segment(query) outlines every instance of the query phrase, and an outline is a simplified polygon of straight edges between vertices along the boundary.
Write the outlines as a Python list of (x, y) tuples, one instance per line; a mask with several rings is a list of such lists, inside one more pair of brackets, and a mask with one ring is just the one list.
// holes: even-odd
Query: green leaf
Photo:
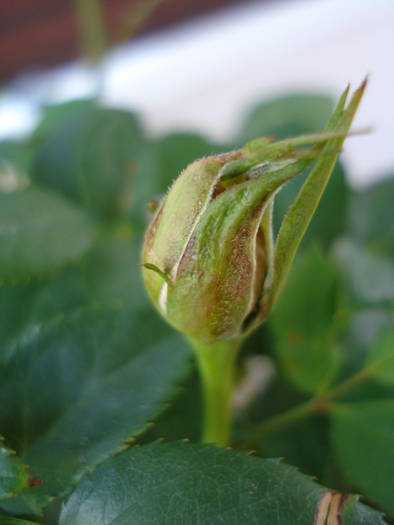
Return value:
[(50, 276), (46, 279), (30, 281), (26, 284), (10, 285), (5, 283), (0, 289), (0, 363), (5, 363), (25, 343), (39, 337), (42, 329), (81, 308), (97, 305), (114, 306), (118, 308), (134, 307), (143, 308), (149, 304), (140, 282), (139, 246), (127, 236), (121, 237), (112, 235), (101, 239), (87, 255), (80, 261), (78, 266), (69, 267)]
[[(281, 457), (288, 463), (297, 467), (304, 473), (314, 476), (321, 480), (325, 473), (327, 466), (331, 461), (330, 453), (331, 453), (328, 433), (329, 429), (326, 416), (317, 415), (312, 417), (290, 423), (282, 427), (278, 427), (263, 435), (259, 443), (256, 443), (257, 452), (265, 457)], [(339, 488), (335, 484), (333, 488)]]
[(142, 286), (141, 278), (140, 247), (139, 243), (130, 237), (130, 231), (120, 231), (120, 233), (103, 238), (98, 242), (87, 256), (81, 269), (81, 275), (84, 281), (84, 287), (90, 300), (97, 304), (121, 307), (131, 306), (138, 309), (144, 308), (151, 309), (151, 304)]
[(376, 254), (349, 238), (342, 238), (335, 243), (333, 252), (336, 260), (345, 273), (349, 287), (354, 299), (362, 304), (390, 304), (394, 296), (394, 264), (389, 258), (379, 254)]
[(392, 326), (381, 332), (373, 344), (368, 354), (366, 366), (372, 366), (374, 370), (373, 375), (380, 381), (385, 384), (394, 385), (394, 330)]
[(325, 390), (335, 377), (339, 363), (339, 351), (336, 338), (341, 325), (336, 319), (340, 303), (340, 281), (338, 273), (331, 261), (327, 258), (316, 247), (305, 252), (298, 262), (270, 318), (269, 322), (275, 337), (275, 350), (284, 374), (292, 383), (305, 392), (315, 392)]
[(138, 438), (138, 443), (146, 444), (159, 439), (164, 439), (167, 441), (174, 441), (182, 439), (188, 439), (194, 442), (199, 442), (202, 431), (201, 425), (202, 419), (202, 396), (200, 380), (196, 369), (187, 377), (186, 381), (182, 382), (171, 400), (167, 409), (154, 420), (152, 424), (142, 436)]
[(91, 246), (97, 235), (97, 226), (85, 213), (59, 196), (35, 187), (31, 187), (23, 191), (4, 194), (0, 194), (0, 280), (16, 280), (42, 274), (71, 262), (81, 257)]
[(37, 522), (26, 521), (26, 520), (10, 517), (4, 516), (0, 516), (0, 525), (38, 525)]
[(0, 143), (0, 194), (18, 190), (25, 188), (29, 182), (28, 173), (32, 155), (32, 149), (24, 142), (4, 141)]
[(323, 95), (307, 94), (297, 94), (284, 96), (268, 101), (262, 103), (253, 108), (243, 124), (239, 136), (239, 143), (243, 144), (259, 136), (268, 136), (273, 135), (279, 139), (283, 139), (300, 134), (316, 131), (320, 131), (325, 125), (333, 109), (333, 102), (331, 98)]
[(394, 475), (394, 399), (335, 405), (332, 410), (332, 438), (335, 451), (346, 478), (370, 500), (376, 503), (384, 510), (390, 514), (394, 514), (394, 501), (393, 497)]
[[(48, 289), (43, 284), (32, 291), (21, 327), (21, 337), (15, 335), (13, 349), (0, 372), (0, 406), (7, 408), (0, 412), (0, 427), (26, 463), (30, 465), (32, 474), (43, 481), (43, 485), (30, 490), (23, 500), (15, 503), (13, 512), (22, 513), (27, 504), (33, 514), (48, 501), (49, 497), (64, 494), (90, 468), (126, 446), (127, 442), (146, 428), (148, 421), (162, 411), (178, 382), (187, 371), (190, 352), (185, 342), (171, 331), (152, 309), (142, 294), (136, 245), (128, 240), (109, 238), (98, 245), (79, 270), (58, 275), (47, 283)], [(23, 297), (23, 290), (21, 286), (18, 293)], [(27, 502), (26, 497), (31, 497), (33, 501)], [(123, 286), (122, 295), (117, 296)], [(12, 304), (17, 307), (19, 300)], [(62, 296), (70, 290), (70, 295)]]
[[(192, 445), (183, 443), (164, 444), (155, 443), (139, 448), (133, 448), (106, 462), (80, 484), (64, 507), (59, 525), (92, 525), (161, 524), (231, 524), (250, 523), (268, 525), (310, 525), (315, 522), (322, 525), (329, 511), (320, 510), (322, 498), (332, 500), (332, 494), (292, 467), (282, 464), (277, 460), (263, 460), (211, 446)], [(349, 497), (339, 510), (343, 525), (384, 524), (378, 513), (358, 503), (354, 497)], [(353, 521), (356, 511), (361, 521)]]
[(19, 493), (29, 485), (29, 480), (30, 478), (26, 467), (16, 455), (14, 451), (4, 446), (2, 437), (0, 435), (0, 500), (7, 499)]
[(349, 234), (354, 237), (362, 244), (366, 244), (368, 248), (374, 253), (390, 256), (394, 256), (394, 229), (392, 223), (392, 209), (394, 197), (394, 177), (392, 174), (388, 178), (362, 191), (353, 192), (350, 202), (350, 209), (348, 221), (348, 226)]
[[(362, 370), (366, 366), (367, 357), (375, 340), (382, 331), (387, 329), (392, 324), (392, 316), (388, 308), (380, 307), (369, 307), (354, 311), (349, 318), (349, 323), (346, 332), (340, 337), (340, 345), (342, 349), (341, 356), (341, 368), (337, 378), (339, 383)], [(370, 391), (369, 384), (364, 386)], [(371, 374), (371, 381), (375, 377)], [(367, 394), (367, 398), (371, 397)]]
[(19, 343), (38, 336), (42, 326), (59, 319), (79, 308), (96, 305), (123, 307), (131, 304), (137, 307), (149, 304), (140, 281), (139, 245), (122, 231), (118, 234), (102, 237), (77, 265), (71, 266), (44, 279), (29, 281), (28, 283), (15, 285), (5, 284), (0, 288), (0, 346), (1, 350), (0, 361), (6, 361), (18, 347)]
[(61, 119), (58, 126), (49, 126), (51, 131), (39, 147), (33, 162), (32, 175), (36, 181), (66, 195), (87, 207), (108, 218), (112, 218), (125, 215), (129, 212), (132, 202), (131, 186), (138, 169), (137, 158), (143, 145), (140, 128), (134, 116), (126, 112), (100, 108), (92, 106), (91, 108), (82, 107), (81, 111), (71, 111), (67, 118)]
[(83, 280), (75, 267), (68, 267), (61, 272), (51, 275), (47, 279), (30, 281), (26, 284), (11, 285), (6, 283), (1, 286), (0, 291), (0, 365), (5, 364), (18, 349), (30, 341), (40, 337), (41, 330), (50, 324), (57, 322), (66, 315), (71, 314), (76, 307), (88, 304)]
[[(7, 412), (0, 415), (0, 426), (17, 444), (23, 460), (30, 465), (33, 474), (43, 480), (43, 485), (35, 491), (53, 496), (64, 493), (92, 466), (102, 461), (111, 454), (122, 449), (128, 440), (143, 430), (149, 420), (159, 412), (170, 395), (180, 375), (184, 374), (189, 354), (183, 342), (176, 337), (165, 337), (159, 321), (155, 324), (147, 316), (132, 320), (122, 319), (120, 310), (113, 316), (105, 312), (76, 315), (74, 319), (68, 319), (44, 333), (31, 345), (27, 344), (0, 374), (1, 379), (0, 406), (7, 406)], [(145, 331), (150, 329), (162, 335), (161, 341), (149, 342), (135, 332), (143, 322)]]
[[(346, 183), (344, 170), (341, 164), (338, 162), (334, 169), (320, 202), (302, 241), (301, 248), (304, 248), (309, 245), (311, 241), (315, 241), (324, 246), (328, 246), (340, 235), (344, 233), (346, 225), (346, 216), (348, 204), (349, 190)], [(300, 177), (295, 179), (288, 184), (280, 191), (275, 199), (274, 214), (274, 230), (278, 231), (282, 220), (305, 180), (308, 173)]]
[(31, 139), (32, 143), (37, 146), (42, 142), (50, 137), (52, 133), (66, 122), (72, 118), (90, 118), (90, 116), (97, 108), (95, 101), (91, 99), (76, 99), (60, 104), (50, 105), (45, 107), (42, 119), (41, 121), (35, 130)]
[(142, 227), (146, 226), (149, 214), (146, 206), (149, 201), (161, 198), (181, 172), (189, 164), (199, 158), (221, 152), (222, 148), (210, 142), (201, 136), (193, 133), (171, 133), (151, 143), (143, 151), (139, 160), (140, 164), (138, 175), (134, 180), (132, 189), (134, 201), (132, 216), (133, 220)]
[(350, 344), (354, 344), (368, 351), (370, 347), (382, 330), (388, 328), (392, 323), (392, 316), (389, 308), (379, 307), (368, 307), (366, 308), (355, 311), (351, 320), (350, 331), (351, 340)]
[[(286, 377), (278, 372), (268, 356), (252, 358), (252, 363), (259, 358), (262, 372), (266, 375), (261, 377), (260, 389), (241, 412), (236, 415), (234, 434), (236, 443), (242, 447), (247, 447), (257, 451), (258, 455), (265, 457), (280, 457), (287, 463), (295, 466), (304, 473), (314, 476), (321, 481), (326, 478), (327, 465), (331, 465), (332, 455), (329, 436), (328, 419), (325, 414), (311, 414), (307, 417), (290, 418), (279, 423), (276, 418), (280, 417), (285, 413), (305, 404), (311, 397), (307, 394), (303, 393), (286, 381)], [(268, 352), (273, 351), (275, 345), (273, 340), (267, 340), (263, 330), (259, 330), (253, 335), (255, 351), (260, 346)], [(330, 480), (329, 486), (338, 490), (343, 489), (337, 476), (334, 481)], [(252, 348), (249, 341), (246, 349)]]

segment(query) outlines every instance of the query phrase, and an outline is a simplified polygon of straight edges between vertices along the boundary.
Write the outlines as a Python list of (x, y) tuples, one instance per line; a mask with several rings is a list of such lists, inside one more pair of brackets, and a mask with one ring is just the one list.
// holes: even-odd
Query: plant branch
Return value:
[(376, 364), (371, 364), (358, 372), (328, 392), (320, 396), (311, 399), (303, 403), (267, 419), (262, 422), (254, 429), (252, 439), (253, 441), (265, 434), (315, 413), (329, 411), (331, 402), (341, 397), (366, 380), (372, 377), (376, 368)]
[(96, 62), (102, 55), (105, 51), (107, 42), (106, 35), (105, 23), (100, 0), (74, 0), (78, 22), (80, 30), (80, 37), (83, 50), (86, 57), (93, 62)]

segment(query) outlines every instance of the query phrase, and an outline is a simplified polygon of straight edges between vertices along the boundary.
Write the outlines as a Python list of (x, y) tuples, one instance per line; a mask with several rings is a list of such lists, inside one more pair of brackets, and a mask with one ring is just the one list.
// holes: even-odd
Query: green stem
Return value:
[(202, 385), (204, 405), (202, 443), (215, 443), (220, 446), (227, 446), (230, 440), (232, 409), (232, 397), (234, 382), (234, 375), (235, 363), (240, 343), (239, 341), (231, 342), (217, 342), (211, 345), (207, 345), (195, 340), (190, 339), (196, 355)]
[(101, 0), (74, 0), (75, 3), (76, 13), (80, 29), (80, 33), (81, 41), (84, 53), (87, 58), (94, 62), (98, 60), (105, 51), (106, 47), (106, 35), (105, 22), (102, 9)]
[(374, 375), (375, 365), (371, 365), (361, 370), (328, 392), (318, 397), (313, 398), (303, 403), (263, 421), (255, 430), (254, 437), (260, 436), (312, 414), (329, 410), (332, 401), (339, 398)]
[(257, 435), (265, 434), (276, 429), (285, 425), (289, 424), (317, 411), (319, 407), (319, 403), (317, 403), (317, 399), (311, 399), (311, 400), (296, 406), (283, 412), (269, 418), (264, 421), (257, 427), (256, 432)]
[(376, 363), (372, 363), (365, 367), (343, 382), (332, 389), (325, 397), (331, 400), (336, 399), (342, 396), (355, 387), (360, 385), (366, 380), (372, 378), (378, 366)]

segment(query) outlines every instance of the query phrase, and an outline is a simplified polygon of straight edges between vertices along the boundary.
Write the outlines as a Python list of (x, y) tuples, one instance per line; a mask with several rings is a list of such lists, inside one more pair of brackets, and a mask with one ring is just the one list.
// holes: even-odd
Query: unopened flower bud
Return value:
[(145, 267), (143, 271), (144, 281), (150, 297), (161, 313), (174, 327), (192, 337), (208, 342), (214, 340), (239, 338), (257, 313), (272, 262), (271, 221), (271, 204), (273, 196), (283, 183), (302, 171), (310, 162), (314, 155), (311, 150), (300, 155), (277, 152), (274, 145), (263, 140), (231, 153), (203, 158), (189, 165), (174, 183), (158, 210), (146, 233), (142, 259)]
[[(218, 341), (239, 340), (265, 318), (272, 304), (267, 298), (273, 294), (273, 286), (280, 289), (296, 250), (323, 191), (362, 94), (363, 86), (354, 96), (347, 109), (344, 108), (347, 92), (342, 97), (326, 131), (273, 143), (267, 139), (258, 139), (235, 151), (221, 155), (210, 156), (193, 162), (180, 174), (159, 206), (146, 232), (142, 255), (143, 277), (149, 296), (162, 315), (170, 324), (190, 338), (209, 344)], [(272, 229), (272, 210), (275, 194), (283, 184), (305, 170), (319, 156), (314, 170), (305, 184), (309, 185), (282, 224), (283, 234), (274, 253)], [(276, 284), (274, 277), (275, 271), (280, 278)], [(287, 246), (290, 254), (286, 262)]]

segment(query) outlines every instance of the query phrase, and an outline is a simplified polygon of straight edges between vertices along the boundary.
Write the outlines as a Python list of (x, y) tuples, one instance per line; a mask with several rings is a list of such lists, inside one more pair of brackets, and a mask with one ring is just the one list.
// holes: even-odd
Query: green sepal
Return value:
[(262, 306), (262, 319), (275, 303), (285, 283), (299, 245), (306, 231), (328, 182), (343, 143), (363, 95), (367, 80), (365, 80), (357, 91), (356, 90), (345, 110), (345, 105), (349, 90), (349, 85), (343, 93), (331, 118), (326, 128), (328, 132), (340, 132), (340, 137), (331, 139), (327, 141), (317, 162), (298, 194), (296, 199), (290, 208), (281, 225), (277, 239), (275, 251), (275, 270), (271, 292), (265, 296)]

